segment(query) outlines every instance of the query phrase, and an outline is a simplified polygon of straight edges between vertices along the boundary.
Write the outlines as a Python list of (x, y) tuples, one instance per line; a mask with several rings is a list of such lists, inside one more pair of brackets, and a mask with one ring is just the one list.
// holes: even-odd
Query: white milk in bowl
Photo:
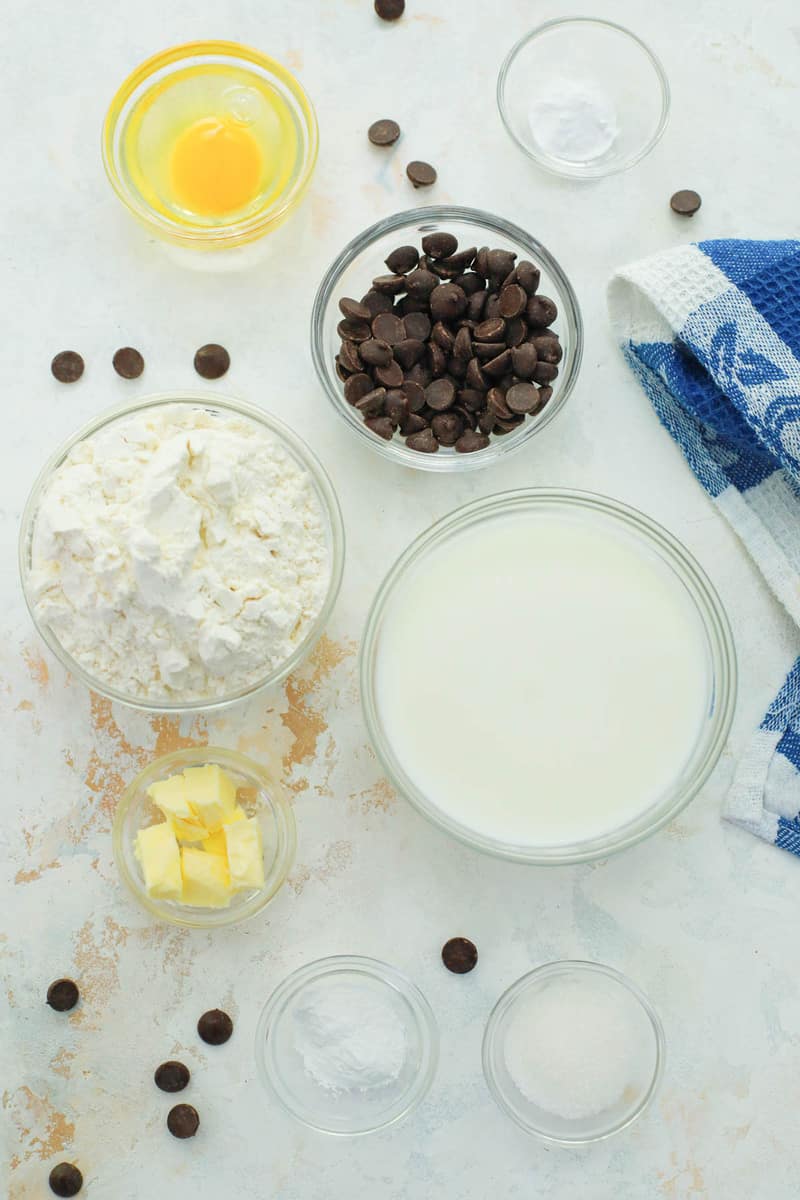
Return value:
[(426, 548), (396, 578), (376, 627), (372, 682), (375, 738), (399, 785), (433, 816), (480, 843), (521, 849), (575, 846), (622, 829), (676, 790), (695, 752), (713, 701), (713, 679), (706, 627), (694, 597), (644, 524), (586, 500), (583, 504), (547, 503), (493, 508)]

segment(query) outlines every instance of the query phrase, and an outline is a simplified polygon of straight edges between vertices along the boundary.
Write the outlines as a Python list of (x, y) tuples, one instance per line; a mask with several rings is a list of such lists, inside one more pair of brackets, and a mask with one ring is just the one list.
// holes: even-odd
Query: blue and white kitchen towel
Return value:
[[(621, 269), (610, 281), (608, 296), (612, 324), (627, 359), (664, 424), (678, 444), (695, 475), (743, 541), (768, 583), (800, 627), (800, 241), (714, 240), (669, 250)], [(778, 846), (800, 855), (800, 657), (795, 663), (739, 765), (727, 802), (725, 817)]]

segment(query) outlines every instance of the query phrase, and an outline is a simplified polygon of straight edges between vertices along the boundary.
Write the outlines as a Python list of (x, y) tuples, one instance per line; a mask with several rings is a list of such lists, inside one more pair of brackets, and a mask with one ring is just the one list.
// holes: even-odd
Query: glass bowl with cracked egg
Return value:
[[(333, 408), (355, 437), (382, 457), (410, 468), (443, 473), (476, 470), (499, 462), (526, 445), (562, 411), (574, 387), (582, 359), (583, 327), (577, 297), (563, 269), (548, 249), (520, 227), (490, 213), (466, 207), (436, 206), (397, 213), (376, 223), (346, 245), (322, 279), (314, 303), (311, 324), (311, 351), (317, 375)], [(454, 234), (461, 248), (476, 245), (514, 252), (519, 260), (530, 259), (541, 271), (538, 293), (552, 298), (559, 312), (552, 328), (559, 338), (564, 353), (548, 404), (537, 414), (526, 418), (515, 430), (500, 437), (493, 434), (489, 446), (471, 453), (461, 453), (442, 444), (436, 453), (425, 453), (409, 448), (397, 430), (389, 441), (379, 436), (365, 425), (359, 412), (345, 400), (344, 385), (337, 372), (336, 361), (340, 339), (336, 331), (342, 317), (338, 304), (343, 297), (360, 297), (370, 289), (373, 278), (387, 272), (385, 257), (402, 244), (412, 244), (418, 249), (424, 236), (438, 231)]]
[[(200, 746), (177, 751), (154, 760), (132, 780), (119, 802), (114, 817), (112, 835), (114, 857), (122, 881), (138, 903), (155, 918), (175, 925), (192, 928), (216, 928), (238, 924), (258, 914), (276, 895), (285, 882), (293, 863), (296, 846), (296, 828), (292, 809), (281, 787), (262, 766), (236, 751), (216, 747)], [(232, 890), (228, 902), (215, 907), (192, 904), (153, 896), (148, 892), (141, 855), (137, 851), (137, 840), (140, 830), (168, 823), (164, 811), (153, 801), (151, 788), (191, 770), (217, 766), (235, 789), (237, 820), (256, 821), (263, 855), (263, 884), (258, 887), (243, 887)], [(188, 846), (192, 855), (212, 857), (213, 847), (199, 843)]]
[(223, 396), (189, 391), (152, 396), (108, 411), (77, 432), (52, 455), (33, 486), (22, 519), (19, 548), (20, 573), (26, 602), (39, 634), (68, 671), (93, 690), (136, 709), (170, 713), (217, 710), (284, 680), (310, 652), (328, 621), (339, 590), (344, 562), (344, 530), (337, 497), (324, 469), (304, 441), (280, 420), (255, 406)]

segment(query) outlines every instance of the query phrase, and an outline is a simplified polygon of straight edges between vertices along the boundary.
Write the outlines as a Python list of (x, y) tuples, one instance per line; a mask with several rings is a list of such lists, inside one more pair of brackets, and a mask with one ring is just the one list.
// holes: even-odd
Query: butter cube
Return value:
[(236, 807), (236, 786), (217, 764), (207, 764), (200, 767), (188, 768), (183, 773), (187, 799), (197, 817), (211, 834), (215, 833), (230, 819)]
[(169, 900), (180, 900), (182, 896), (182, 882), (180, 849), (173, 830), (168, 822), (161, 822), (139, 830), (135, 844), (135, 854), (141, 865), (148, 894), (154, 898)]
[(216, 854), (211, 854), (193, 847), (182, 847), (181, 852), (181, 869), (183, 882), (182, 899), (184, 904), (197, 907), (222, 908), (229, 906), (231, 896), (230, 877), (226, 859)]
[(237, 890), (262, 888), (265, 883), (261, 831), (257, 818), (251, 818), (225, 825), (223, 831), (226, 839), (228, 864), (232, 890)]
[[(202, 843), (202, 847), (206, 852), (221, 855), (227, 857), (227, 846), (224, 833), (224, 825), (220, 830), (208, 836)], [(247, 815), (238, 805), (226, 822), (226, 825), (245, 820)]]
[(207, 835), (206, 829), (198, 819), (187, 798), (183, 775), (176, 775), (153, 784), (147, 790), (147, 794), (154, 804), (159, 808), (173, 828), (175, 836), (185, 841), (198, 842)]

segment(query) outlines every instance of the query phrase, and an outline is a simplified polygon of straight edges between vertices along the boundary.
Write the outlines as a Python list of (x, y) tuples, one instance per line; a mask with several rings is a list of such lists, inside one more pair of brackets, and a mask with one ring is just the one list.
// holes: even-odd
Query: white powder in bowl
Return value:
[(48, 483), (34, 521), (30, 586), (36, 614), (79, 665), (98, 680), (141, 700), (210, 700), (245, 689), (286, 661), (324, 605), (331, 570), (325, 515), (309, 473), (266, 427), (233, 413), (215, 414), (191, 405), (164, 405), (123, 416), (74, 446)]
[(598, 88), (576, 81), (565, 79), (553, 81), (532, 103), (528, 115), (530, 129), (533, 139), (548, 156), (576, 163), (587, 163), (598, 159), (610, 149), (618, 135), (617, 113), (611, 99)]
[(408, 1050), (406, 1030), (390, 1000), (381, 996), (371, 985), (354, 982), (326, 982), (323, 988), (316, 988), (294, 1013), (294, 1046), (302, 1061), (305, 1072), (320, 1086), (334, 1093), (361, 1092), (387, 1086), (398, 1079), (404, 1066)]
[(620, 1102), (641, 1074), (642, 1032), (641, 1019), (633, 1006), (635, 1002), (618, 985), (579, 978), (553, 980), (529, 996), (522, 998), (509, 1024), (504, 1047), (506, 1065), (513, 1082), (528, 1101), (547, 1112), (571, 1121), (595, 1117)]

